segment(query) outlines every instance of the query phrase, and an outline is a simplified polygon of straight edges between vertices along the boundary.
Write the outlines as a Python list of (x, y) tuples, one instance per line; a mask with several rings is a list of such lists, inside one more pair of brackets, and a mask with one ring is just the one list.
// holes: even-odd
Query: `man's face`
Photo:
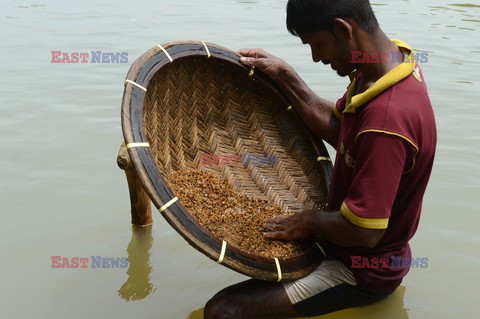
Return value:
[(332, 33), (327, 31), (316, 31), (318, 32), (305, 33), (301, 34), (300, 38), (304, 44), (309, 44), (311, 49), (312, 57), (313, 61), (316, 62), (322, 61), (326, 65), (330, 64), (332, 69), (336, 71), (338, 75), (343, 77), (348, 75), (356, 68), (351, 62), (351, 52), (346, 41), (336, 36)]

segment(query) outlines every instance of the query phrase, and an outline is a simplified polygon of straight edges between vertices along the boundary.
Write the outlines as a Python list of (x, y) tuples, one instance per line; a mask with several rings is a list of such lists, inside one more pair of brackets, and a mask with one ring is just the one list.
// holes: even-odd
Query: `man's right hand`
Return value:
[(283, 60), (261, 49), (242, 49), (237, 52), (243, 57), (240, 58), (240, 62), (245, 65), (251, 67), (255, 67), (259, 69), (273, 80), (276, 81), (282, 81), (282, 78), (288, 71), (293, 70), (291, 66)]

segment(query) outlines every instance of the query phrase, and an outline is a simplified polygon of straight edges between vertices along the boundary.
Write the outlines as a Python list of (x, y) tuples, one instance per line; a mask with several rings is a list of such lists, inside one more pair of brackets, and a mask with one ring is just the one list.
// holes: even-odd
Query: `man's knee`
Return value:
[(206, 304), (204, 308), (204, 319), (218, 319), (222, 318), (221, 314), (222, 302), (215, 299), (216, 298), (211, 298)]
[(246, 318), (245, 310), (247, 309), (246, 305), (242, 302), (241, 298), (236, 298), (234, 300), (220, 296), (215, 296), (207, 302), (204, 308), (204, 319), (225, 319), (236, 318), (234, 319)]

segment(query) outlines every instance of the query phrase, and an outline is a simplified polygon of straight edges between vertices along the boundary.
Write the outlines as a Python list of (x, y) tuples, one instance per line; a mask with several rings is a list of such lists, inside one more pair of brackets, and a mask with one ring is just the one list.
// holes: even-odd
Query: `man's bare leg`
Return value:
[(234, 319), (275, 318), (294, 318), (299, 316), (294, 309), (281, 283), (263, 281), (252, 279), (227, 287), (219, 292), (206, 303), (204, 310), (204, 319)]

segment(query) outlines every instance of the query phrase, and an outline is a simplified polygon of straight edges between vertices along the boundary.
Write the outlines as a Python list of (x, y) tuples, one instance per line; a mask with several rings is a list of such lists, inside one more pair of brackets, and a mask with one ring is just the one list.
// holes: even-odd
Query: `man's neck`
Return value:
[(378, 80), (401, 63), (391, 57), (394, 54), (398, 54), (399, 49), (385, 34), (380, 28), (375, 33), (371, 34), (363, 32), (360, 36), (362, 39), (360, 49), (361, 52), (368, 53), (371, 57), (372, 53), (380, 54), (388, 54), (388, 59), (386, 59), (386, 63), (383, 63), (381, 58), (378, 63), (363, 63), (359, 65), (358, 69), (361, 74), (361, 78), (357, 85), (357, 94), (365, 91)]

